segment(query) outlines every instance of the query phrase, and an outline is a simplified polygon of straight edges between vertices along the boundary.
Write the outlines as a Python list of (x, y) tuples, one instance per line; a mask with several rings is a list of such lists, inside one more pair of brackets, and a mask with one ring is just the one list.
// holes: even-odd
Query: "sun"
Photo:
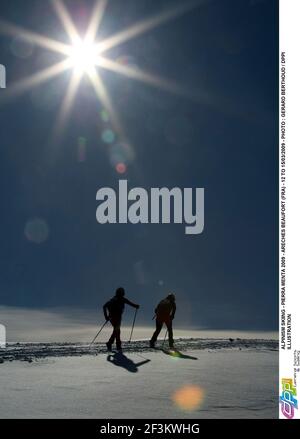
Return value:
[(83, 74), (86, 73), (90, 73), (94, 69), (98, 62), (99, 57), (97, 47), (93, 42), (83, 40), (79, 40), (73, 44), (70, 48), (69, 53), (69, 58), (70, 66), (79, 73)]
[(201, 0), (187, 0), (174, 7), (142, 20), (99, 41), (96, 36), (109, 0), (95, 0), (91, 16), (85, 34), (81, 36), (66, 7), (63, 0), (51, 0), (55, 12), (62, 24), (69, 41), (64, 43), (4, 21), (0, 17), (0, 34), (16, 37), (35, 45), (63, 56), (64, 58), (58, 62), (17, 81), (7, 91), (5, 100), (0, 100), (0, 104), (10, 97), (16, 96), (50, 80), (68, 70), (72, 71), (69, 82), (58, 113), (54, 131), (60, 136), (63, 132), (70, 115), (77, 92), (83, 76), (87, 76), (91, 83), (98, 99), (109, 114), (113, 128), (120, 138), (126, 139), (126, 135), (100, 73), (99, 69), (113, 72), (160, 89), (182, 96), (195, 98), (193, 93), (173, 81), (153, 74), (136, 67), (121, 63), (106, 56), (106, 52), (175, 18), (199, 6)]

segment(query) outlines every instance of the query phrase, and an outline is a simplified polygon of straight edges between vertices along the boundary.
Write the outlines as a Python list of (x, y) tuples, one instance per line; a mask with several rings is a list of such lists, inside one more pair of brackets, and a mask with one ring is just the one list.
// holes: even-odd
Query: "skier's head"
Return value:
[(125, 292), (124, 288), (120, 287), (116, 289), (115, 295), (118, 297), (123, 297), (125, 296)]
[(172, 302), (175, 302), (175, 295), (173, 293), (169, 293), (171, 294), (168, 294), (167, 299)]

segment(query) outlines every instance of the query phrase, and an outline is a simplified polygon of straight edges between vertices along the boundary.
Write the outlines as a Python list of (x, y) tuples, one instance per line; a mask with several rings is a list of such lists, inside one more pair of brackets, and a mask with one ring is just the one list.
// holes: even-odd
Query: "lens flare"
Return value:
[(122, 163), (126, 165), (126, 166), (134, 160), (134, 154), (133, 150), (129, 144), (122, 142), (112, 144), (109, 150), (110, 160), (112, 167), (116, 167), (117, 164)]
[(109, 144), (112, 144), (115, 140), (115, 133), (110, 129), (105, 129), (102, 133), (102, 139), (105, 143)]
[(47, 224), (43, 219), (37, 218), (35, 218), (30, 220), (26, 223), (24, 233), (27, 239), (32, 242), (36, 244), (41, 244), (45, 242), (48, 238), (49, 234), (49, 229)]
[(109, 122), (110, 119), (109, 114), (104, 108), (102, 111), (101, 109), (100, 116), (102, 121), (106, 123)]
[(123, 163), (118, 163), (116, 166), (116, 171), (120, 174), (124, 174), (126, 172), (127, 168), (125, 164)]
[(23, 59), (29, 58), (32, 54), (34, 49), (34, 45), (29, 40), (25, 40), (19, 37), (16, 37), (12, 40), (10, 48), (14, 56)]
[(176, 406), (182, 410), (187, 411), (194, 411), (202, 405), (204, 400), (205, 393), (203, 389), (198, 386), (189, 385), (182, 387), (173, 393), (172, 399)]

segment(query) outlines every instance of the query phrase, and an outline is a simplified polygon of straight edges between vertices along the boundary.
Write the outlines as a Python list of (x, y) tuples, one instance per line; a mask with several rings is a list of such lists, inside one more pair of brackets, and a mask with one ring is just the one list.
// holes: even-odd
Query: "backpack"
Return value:
[(117, 298), (118, 297), (114, 297), (108, 301), (106, 305), (110, 315), (122, 314), (122, 313), (124, 309), (124, 305), (123, 301)]
[(155, 310), (156, 315), (161, 316), (170, 316), (171, 313), (173, 309), (173, 305), (169, 300), (165, 299), (158, 303), (158, 305)]

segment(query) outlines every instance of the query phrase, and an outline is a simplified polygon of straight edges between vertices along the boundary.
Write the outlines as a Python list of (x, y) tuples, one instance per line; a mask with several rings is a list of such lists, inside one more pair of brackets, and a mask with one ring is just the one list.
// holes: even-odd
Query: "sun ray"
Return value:
[(45, 82), (58, 75), (69, 68), (70, 64), (69, 60), (64, 60), (44, 69), (39, 71), (38, 72), (12, 84), (9, 89), (6, 89), (1, 102), (5, 101), (9, 98), (11, 98), (23, 93), (32, 88), (44, 82)]
[(42, 47), (58, 53), (67, 54), (69, 50), (69, 46), (60, 42), (31, 31), (29, 31), (23, 28), (0, 19), (0, 33), (11, 36), (16, 36), (26, 41), (28, 41)]
[(53, 137), (54, 137), (56, 141), (60, 141), (63, 135), (64, 130), (67, 124), (76, 95), (80, 82), (83, 76), (75, 70), (72, 74), (67, 90), (64, 97), (60, 108), (58, 117), (55, 125)]
[(125, 134), (122, 125), (116, 112), (114, 108), (109, 95), (106, 90), (105, 86), (101, 78), (98, 74), (96, 68), (89, 70), (88, 74), (95, 91), (98, 98), (110, 115), (113, 127), (116, 131), (122, 140), (125, 141)]
[[(137, 23), (131, 27), (109, 37), (101, 42), (94, 42), (106, 8), (108, 0), (96, 0), (85, 37), (81, 38), (65, 5), (63, 0), (51, 0), (54, 9), (71, 41), (68, 45), (54, 40), (11, 24), (0, 19), (0, 32), (10, 35), (17, 35), (42, 47), (65, 55), (66, 59), (60, 62), (12, 84), (9, 90), (2, 95), (1, 104), (8, 97), (20, 94), (44, 82), (68, 69), (73, 69), (73, 73), (62, 101), (54, 131), (57, 139), (63, 132), (71, 111), (82, 76), (87, 74), (95, 91), (96, 95), (110, 115), (113, 128), (122, 141), (127, 141), (121, 122), (101, 77), (98, 73), (96, 67), (100, 67), (146, 84), (178, 95), (198, 100), (200, 94), (183, 87), (174, 81), (153, 74), (138, 68), (122, 64), (102, 56), (102, 53), (175, 18), (180, 16), (209, 0), (191, 0), (144, 20)], [(207, 96), (200, 96), (203, 101), (207, 100)]]
[(120, 32), (98, 43), (97, 46), (100, 54), (108, 50), (150, 30), (160, 25), (178, 17), (199, 6), (201, 0), (192, 0), (179, 5), (178, 6), (166, 11), (147, 19), (137, 23), (131, 27)]
[(72, 20), (70, 15), (65, 6), (62, 0), (51, 0), (51, 2), (57, 15), (61, 22), (70, 39), (70, 40), (73, 44), (77, 42), (80, 38), (79, 34)]
[(106, 69), (136, 80), (167, 91), (175, 94), (184, 96), (189, 97), (190, 93), (185, 89), (174, 81), (157, 76), (150, 73), (142, 70), (138, 68), (127, 66), (103, 57), (99, 57), (98, 62), (99, 66)]
[(86, 33), (85, 40), (86, 41), (90, 43), (94, 41), (96, 37), (98, 29), (102, 20), (107, 4), (107, 0), (96, 0), (95, 6), (93, 10), (91, 15), (91, 19)]
[(238, 116), (242, 113), (233, 109), (232, 104), (230, 100), (220, 96), (221, 95), (216, 96), (212, 90), (202, 89), (195, 89), (184, 87), (174, 81), (151, 74), (153, 73), (146, 72), (138, 68), (134, 68), (103, 57), (98, 57), (98, 65), (103, 68), (127, 77), (147, 84), (156, 88), (158, 88), (198, 103), (204, 104), (208, 107), (218, 111), (223, 111), (226, 107), (226, 112), (234, 117)]

